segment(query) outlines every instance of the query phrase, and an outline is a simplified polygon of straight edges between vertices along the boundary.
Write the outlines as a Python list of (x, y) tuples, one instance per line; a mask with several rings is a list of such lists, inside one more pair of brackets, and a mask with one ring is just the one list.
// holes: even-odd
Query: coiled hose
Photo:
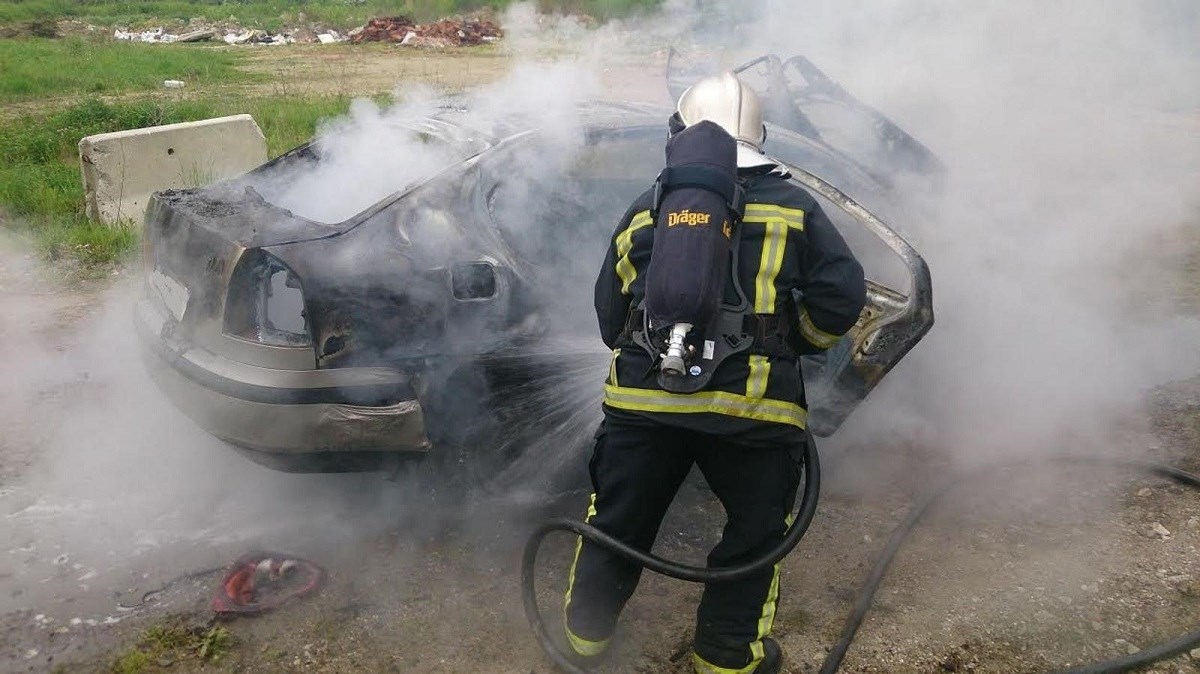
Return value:
[[(554, 531), (572, 532), (628, 560), (654, 572), (684, 581), (709, 584), (734, 581), (773, 565), (792, 551), (806, 532), (815, 514), (820, 486), (820, 466), (814, 443), (809, 441), (806, 445), (804, 491), (798, 514), (779, 546), (761, 558), (739, 566), (713, 569), (678, 564), (634, 549), (591, 526), (574, 520), (559, 518), (545, 522), (532, 533), (525, 546), (522, 565), (523, 598), (526, 615), (541, 647), (560, 670), (569, 674), (590, 674), (571, 662), (553, 641), (541, 617), (536, 600), (535, 571), (537, 554), (543, 540)], [(951, 475), (930, 489), (911, 509), (904, 521), (894, 529), (886, 546), (870, 572), (838, 639), (822, 664), (819, 674), (835, 674), (839, 669), (861, 625), (894, 558), (926, 513), (956, 486), (976, 475), (1029, 464), (1009, 461), (996, 463)], [(1060, 671), (1054, 674), (1121, 674), (1183, 653), (1200, 646), (1199, 627), (1178, 637), (1146, 648), (1135, 653), (1094, 664)], [(1070, 455), (1051, 458), (1057, 462), (1094, 464), (1116, 466), (1168, 479), (1185, 486), (1200, 490), (1200, 476), (1176, 468), (1147, 461), (1115, 457)]]

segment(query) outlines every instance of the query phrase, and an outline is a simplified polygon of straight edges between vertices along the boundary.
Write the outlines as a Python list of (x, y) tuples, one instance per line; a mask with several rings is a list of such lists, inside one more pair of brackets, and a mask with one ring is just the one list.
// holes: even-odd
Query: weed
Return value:
[(197, 652), (201, 659), (212, 661), (216, 661), (231, 650), (233, 642), (233, 637), (226, 628), (219, 626), (213, 626), (200, 637)]
[(233, 635), (224, 627), (218, 625), (209, 627), (189, 625), (187, 619), (180, 617), (172, 617), (146, 629), (135, 647), (119, 655), (110, 667), (111, 674), (142, 674), (156, 662), (165, 661), (177, 662), (192, 659), (210, 662), (216, 662), (231, 651), (235, 642)]
[(245, 56), (233, 49), (179, 45), (148, 45), (101, 41), (73, 37), (63, 40), (28, 39), (0, 40), (0, 99), (0, 103), (57, 95), (107, 94), (132, 90), (159, 91), (165, 79), (182, 79), (194, 87), (220, 82), (251, 81), (254, 76), (237, 68)]
[(142, 674), (150, 663), (150, 656), (146, 653), (135, 649), (127, 652), (118, 657), (114, 662), (111, 668), (112, 674)]
[(37, 230), (37, 246), (43, 257), (51, 262), (67, 260), (80, 264), (87, 270), (102, 272), (109, 266), (126, 261), (136, 248), (139, 240), (140, 228), (133, 223), (123, 223), (111, 226), (93, 222), (83, 217), (52, 221)]
[(146, 630), (142, 637), (143, 645), (157, 651), (166, 652), (189, 648), (194, 638), (190, 631), (175, 623), (151, 626)]

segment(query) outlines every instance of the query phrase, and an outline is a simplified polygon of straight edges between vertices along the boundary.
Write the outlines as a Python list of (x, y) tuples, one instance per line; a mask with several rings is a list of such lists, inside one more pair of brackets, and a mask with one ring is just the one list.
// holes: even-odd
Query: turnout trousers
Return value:
[[(796, 428), (793, 441), (767, 447), (741, 444), (737, 437), (714, 435), (651, 422), (635, 423), (609, 416), (599, 430), (589, 467), (593, 490), (586, 520), (608, 534), (640, 550), (649, 552), (667, 509), (693, 464), (697, 465), (728, 517), (719, 543), (706, 558), (708, 567), (725, 567), (754, 560), (778, 545), (786, 533), (801, 477), (805, 432)], [(779, 565), (737, 582), (706, 585), (697, 611), (693, 660), (694, 669), (701, 674), (742, 674), (753, 672), (763, 656), (762, 639), (771, 633), (779, 592)], [(637, 585), (642, 569), (592, 544), (578, 540), (565, 598), (566, 635), (572, 649), (582, 656), (593, 656), (605, 651), (619, 615)]]

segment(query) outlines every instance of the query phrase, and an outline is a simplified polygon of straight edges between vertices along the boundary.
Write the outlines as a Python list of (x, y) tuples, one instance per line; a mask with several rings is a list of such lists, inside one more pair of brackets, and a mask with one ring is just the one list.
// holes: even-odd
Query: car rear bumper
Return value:
[(163, 337), (168, 318), (143, 297), (135, 307), (135, 322), (149, 373), (171, 402), (208, 432), (239, 447), (273, 455), (392, 453), (420, 455), (430, 450), (423, 411), (404, 373), (384, 368), (343, 368), (331, 379), (328, 372), (275, 370), (239, 363), (194, 346), (174, 347)]

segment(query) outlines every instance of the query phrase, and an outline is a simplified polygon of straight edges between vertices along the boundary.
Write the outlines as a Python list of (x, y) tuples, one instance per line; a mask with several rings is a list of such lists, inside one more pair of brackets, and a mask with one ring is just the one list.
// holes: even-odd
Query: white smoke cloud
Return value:
[(1071, 3), (992, 2), (965, 4), (943, 1), (844, 3), (818, 1), (761, 3), (766, 19), (745, 49), (805, 54), (859, 98), (882, 110), (941, 156), (950, 168), (944, 195), (928, 195), (937, 217), (925, 222), (896, 222), (915, 242), (932, 267), (937, 325), (849, 425), (915, 426), (970, 456), (1048, 448), (1067, 434), (1102, 439), (1116, 421), (1137, 408), (1143, 389), (1200, 368), (1196, 319), (1178, 315), (1167, 279), (1179, 280), (1174, 242), (1181, 227), (1196, 227), (1200, 145), (1194, 122), (1200, 98), (1200, 55), (1191, 36), (1200, 26), (1200, 12), (1187, 2)]

